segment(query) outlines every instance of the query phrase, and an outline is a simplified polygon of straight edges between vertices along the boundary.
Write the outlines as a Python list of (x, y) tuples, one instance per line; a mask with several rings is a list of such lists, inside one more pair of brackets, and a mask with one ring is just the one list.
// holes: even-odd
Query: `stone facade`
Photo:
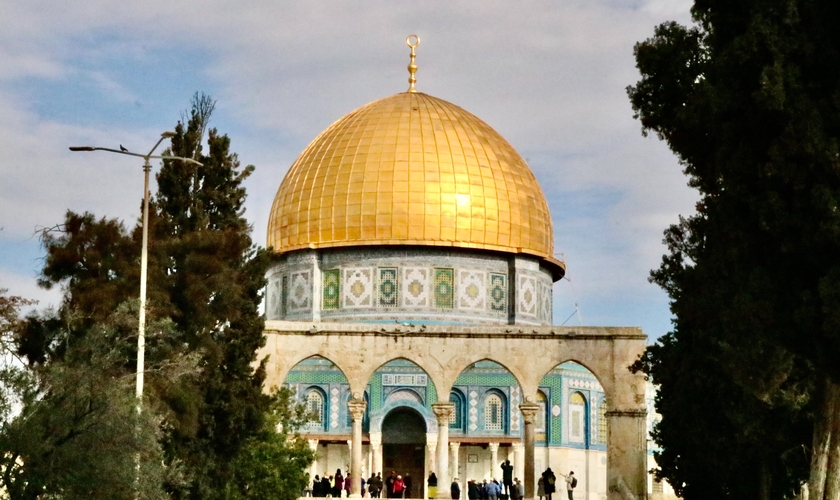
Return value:
[(303, 430), (318, 452), (311, 474), (351, 467), (363, 474), (383, 470), (383, 448), (389, 442), (383, 422), (393, 412), (409, 410), (421, 416), (419, 425), (426, 434), (423, 477), (434, 470), (443, 485), (457, 476), (462, 483), (469, 478), (499, 477), (501, 460), (510, 459), (517, 475), (529, 488), (527, 498), (533, 498), (536, 477), (546, 467), (575, 470), (579, 481), (578, 497), (602, 499), (645, 498), (648, 488), (646, 426), (646, 381), (626, 369), (645, 348), (645, 336), (636, 328), (403, 325), (379, 325), (359, 323), (312, 323), (269, 321), (266, 325), (267, 345), (258, 355), (268, 357), (266, 386), (286, 385), (295, 391), (300, 401), (319, 413), (315, 424)]
[(414, 247), (382, 247), (342, 248), (294, 251), (278, 257), (268, 273), (266, 318), (272, 320), (353, 322), (416, 322), (428, 324), (491, 324), (550, 325), (552, 320), (552, 274), (534, 257), (487, 251), (452, 250), (418, 246)]

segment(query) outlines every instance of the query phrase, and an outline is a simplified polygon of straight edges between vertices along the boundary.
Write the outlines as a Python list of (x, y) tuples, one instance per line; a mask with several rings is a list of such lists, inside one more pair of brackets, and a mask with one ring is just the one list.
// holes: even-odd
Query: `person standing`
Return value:
[(552, 495), (556, 490), (556, 477), (549, 466), (542, 475), (544, 482), (544, 489), (547, 500), (552, 500)]
[(334, 482), (332, 490), (332, 496), (335, 498), (341, 498), (344, 485), (344, 479), (340, 469), (337, 469), (336, 473), (334, 477)]
[(474, 480), (470, 479), (467, 484), (468, 490), (468, 500), (479, 500), (479, 494), (478, 487)]
[(452, 500), (459, 500), (460, 498), (460, 487), (458, 483), (458, 478), (454, 478), (450, 488), (451, 496)]
[(524, 499), (524, 488), (519, 479), (520, 478), (515, 478), (515, 485), (517, 489), (518, 493), (518, 495), (515, 500), (520, 500)]
[(566, 488), (569, 500), (574, 500), (573, 496), (575, 487), (577, 486), (577, 480), (574, 476), (574, 472), (570, 471), (568, 475), (560, 474), (564, 476), (566, 484)]
[(513, 479), (512, 475), (513, 467), (508, 459), (500, 465), (503, 473), (502, 483), (504, 487), (504, 493), (512, 500), (510, 488), (513, 483)]
[(402, 498), (404, 490), (404, 482), (401, 476), (397, 475), (393, 488), (393, 492), (394, 498)]
[(545, 481), (543, 476), (541, 475), (539, 479), (538, 478), (537, 491), (537, 495), (539, 499), (539, 500), (543, 500), (543, 498), (545, 495)]
[(394, 486), (397, 478), (396, 471), (392, 470), (389, 476), (385, 481), (385, 486), (387, 494), (387, 498), (395, 498), (394, 493)]
[(435, 473), (431, 472), (427, 481), (429, 496), (430, 500), (436, 498), (438, 485), (438, 481)]
[(513, 481), (509, 489), (509, 500), (519, 500), (518, 486), (516, 481)]
[(404, 487), (404, 491), (403, 498), (412, 498), (412, 479), (409, 473), (407, 471), (403, 478)]

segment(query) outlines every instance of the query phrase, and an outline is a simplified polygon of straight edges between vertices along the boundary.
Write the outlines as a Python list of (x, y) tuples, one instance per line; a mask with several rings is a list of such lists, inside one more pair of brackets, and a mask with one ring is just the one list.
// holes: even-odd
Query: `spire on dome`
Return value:
[(415, 49), (420, 43), (420, 39), (418, 35), (412, 34), (406, 38), (406, 45), (411, 48), (410, 59), (410, 63), (408, 66), (408, 70), (410, 74), (408, 81), (410, 84), (408, 91), (413, 93), (417, 92), (415, 85), (416, 80), (415, 75), (417, 68), (415, 61)]

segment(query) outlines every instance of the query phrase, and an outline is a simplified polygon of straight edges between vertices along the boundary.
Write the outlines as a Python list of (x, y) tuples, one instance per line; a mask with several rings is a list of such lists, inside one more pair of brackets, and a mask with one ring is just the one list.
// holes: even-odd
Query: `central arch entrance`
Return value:
[[(390, 411), (385, 417), (382, 422), (383, 468), (382, 474), (384, 479), (393, 470), (404, 478), (408, 474), (411, 478), (411, 490), (406, 498), (423, 498), (425, 448), (426, 442), (426, 422), (417, 410), (409, 407), (401, 406)], [(383, 497), (387, 492), (383, 491)]]

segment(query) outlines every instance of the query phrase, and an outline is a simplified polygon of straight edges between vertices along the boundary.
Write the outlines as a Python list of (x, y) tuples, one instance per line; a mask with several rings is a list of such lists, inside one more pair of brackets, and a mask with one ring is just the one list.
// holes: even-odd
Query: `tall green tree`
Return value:
[[(146, 391), (149, 401), (162, 414), (162, 442), (166, 463), (180, 471), (166, 486), (171, 498), (221, 499), (234, 477), (259, 477), (263, 473), (245, 470), (250, 462), (241, 457), (266, 444), (276, 457), (286, 457), (294, 466), (286, 467), (283, 477), (292, 485), (303, 477), (303, 461), (294, 440), (287, 442), (288, 428), (280, 437), (268, 432), (274, 398), (263, 392), (264, 366), (255, 354), (263, 344), (264, 321), (259, 312), (269, 255), (253, 245), (243, 206), (246, 194), (243, 183), (255, 167), (242, 167), (236, 155), (230, 152), (230, 139), (208, 126), (216, 102), (202, 94), (196, 94), (184, 123), (179, 122), (168, 153), (201, 161), (201, 168), (181, 162), (165, 162), (157, 175), (158, 189), (150, 208), (149, 272), (147, 317), (152, 321), (170, 321), (176, 335), (150, 332), (148, 342), (156, 348), (147, 352), (147, 362), (163, 362), (176, 356), (195, 355), (202, 370), (197, 376), (176, 378), (147, 372)], [(47, 365), (66, 356), (63, 339), (85, 339), (119, 303), (135, 296), (139, 281), (140, 226), (128, 231), (117, 221), (68, 212), (63, 223), (43, 237), (47, 252), (41, 285), (62, 287), (65, 298), (55, 318), (30, 318), (18, 340), (19, 351), (33, 365)], [(133, 347), (129, 347), (124, 369), (131, 372), (135, 362)]]
[(840, 187), (840, 31), (840, 3), (821, 0), (697, 0), (691, 10), (696, 25), (687, 28), (672, 22), (658, 26), (653, 37), (635, 46), (636, 61), (643, 78), (627, 91), (645, 133), (652, 132), (669, 144), (700, 197), (696, 213), (665, 231), (669, 253), (651, 279), (670, 294), (675, 328), (648, 351), (635, 367), (649, 373), (660, 387), (656, 405), (663, 418), (654, 435), (661, 446), (660, 473), (688, 498), (706, 498), (710, 488), (718, 497), (786, 498), (807, 479), (811, 499), (840, 498), (840, 433), (838, 387), (840, 366), (833, 361), (840, 353)]

